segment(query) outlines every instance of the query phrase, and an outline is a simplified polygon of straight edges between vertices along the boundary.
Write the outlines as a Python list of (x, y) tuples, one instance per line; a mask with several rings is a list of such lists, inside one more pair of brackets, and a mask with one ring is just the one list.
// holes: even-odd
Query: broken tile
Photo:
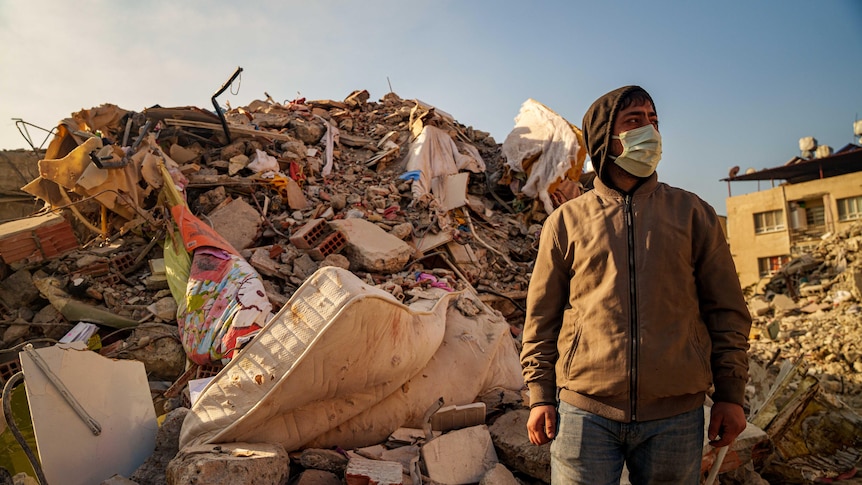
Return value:
[(371, 460), (360, 458), (353, 458), (349, 462), (345, 471), (345, 481), (347, 485), (403, 485), (401, 463), (394, 462)]

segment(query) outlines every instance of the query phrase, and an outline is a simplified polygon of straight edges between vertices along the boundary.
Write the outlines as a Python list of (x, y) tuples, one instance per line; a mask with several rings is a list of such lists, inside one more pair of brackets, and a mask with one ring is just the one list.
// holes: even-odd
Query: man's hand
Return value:
[(746, 427), (746, 420), (743, 408), (738, 404), (727, 402), (715, 402), (712, 407), (710, 421), (707, 434), (710, 441), (710, 445), (717, 448), (729, 445)]
[(527, 427), (530, 442), (536, 445), (540, 445), (550, 442), (555, 436), (557, 413), (555, 405), (541, 405), (533, 407), (530, 411)]

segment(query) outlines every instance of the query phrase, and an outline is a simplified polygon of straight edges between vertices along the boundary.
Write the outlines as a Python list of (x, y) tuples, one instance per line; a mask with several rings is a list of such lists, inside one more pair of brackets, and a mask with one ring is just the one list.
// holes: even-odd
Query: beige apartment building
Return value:
[(820, 155), (807, 158), (796, 157), (782, 166), (739, 174), (733, 169), (728, 178), (721, 180), (727, 182), (732, 192), (732, 182), (755, 181), (768, 187), (751, 193), (727, 197), (727, 235), (741, 284), (745, 287), (755, 284), (779, 270), (792, 259), (801, 255), (821, 240), (824, 235), (836, 232), (862, 218), (862, 146), (850, 144), (833, 154), (826, 150), (817, 150)]

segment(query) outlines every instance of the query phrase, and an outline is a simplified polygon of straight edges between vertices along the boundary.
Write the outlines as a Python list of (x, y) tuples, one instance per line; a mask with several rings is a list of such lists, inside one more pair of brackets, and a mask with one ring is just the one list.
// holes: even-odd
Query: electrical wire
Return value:
[(2, 392), (2, 401), (4, 417), (9, 428), (18, 443), (25, 453), (37, 476), (38, 482), (42, 485), (47, 485), (47, 481), (38, 459), (19, 429), (12, 413), (11, 404), (11, 395), (12, 389), (19, 381), (23, 381), (24, 377), (23, 371), (19, 371), (10, 378), (6, 383)]

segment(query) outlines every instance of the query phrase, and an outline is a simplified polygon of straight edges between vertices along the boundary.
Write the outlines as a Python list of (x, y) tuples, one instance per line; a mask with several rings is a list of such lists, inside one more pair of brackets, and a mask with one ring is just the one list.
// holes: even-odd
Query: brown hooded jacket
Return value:
[(647, 178), (630, 194), (623, 194), (608, 185), (606, 173), (613, 123), (622, 96), (640, 87), (629, 86), (610, 92), (595, 102), (585, 115), (583, 126), (587, 150), (599, 175), (595, 182), (595, 189), (558, 207), (545, 221), (529, 288), (521, 358), (532, 405), (556, 402), (557, 398), (587, 411), (618, 421), (643, 421), (674, 416), (701, 406), (709, 389), (714, 386), (713, 400), (742, 404), (748, 375), (747, 340), (751, 322), (727, 244), (714, 210), (696, 195), (658, 182), (656, 173)]

